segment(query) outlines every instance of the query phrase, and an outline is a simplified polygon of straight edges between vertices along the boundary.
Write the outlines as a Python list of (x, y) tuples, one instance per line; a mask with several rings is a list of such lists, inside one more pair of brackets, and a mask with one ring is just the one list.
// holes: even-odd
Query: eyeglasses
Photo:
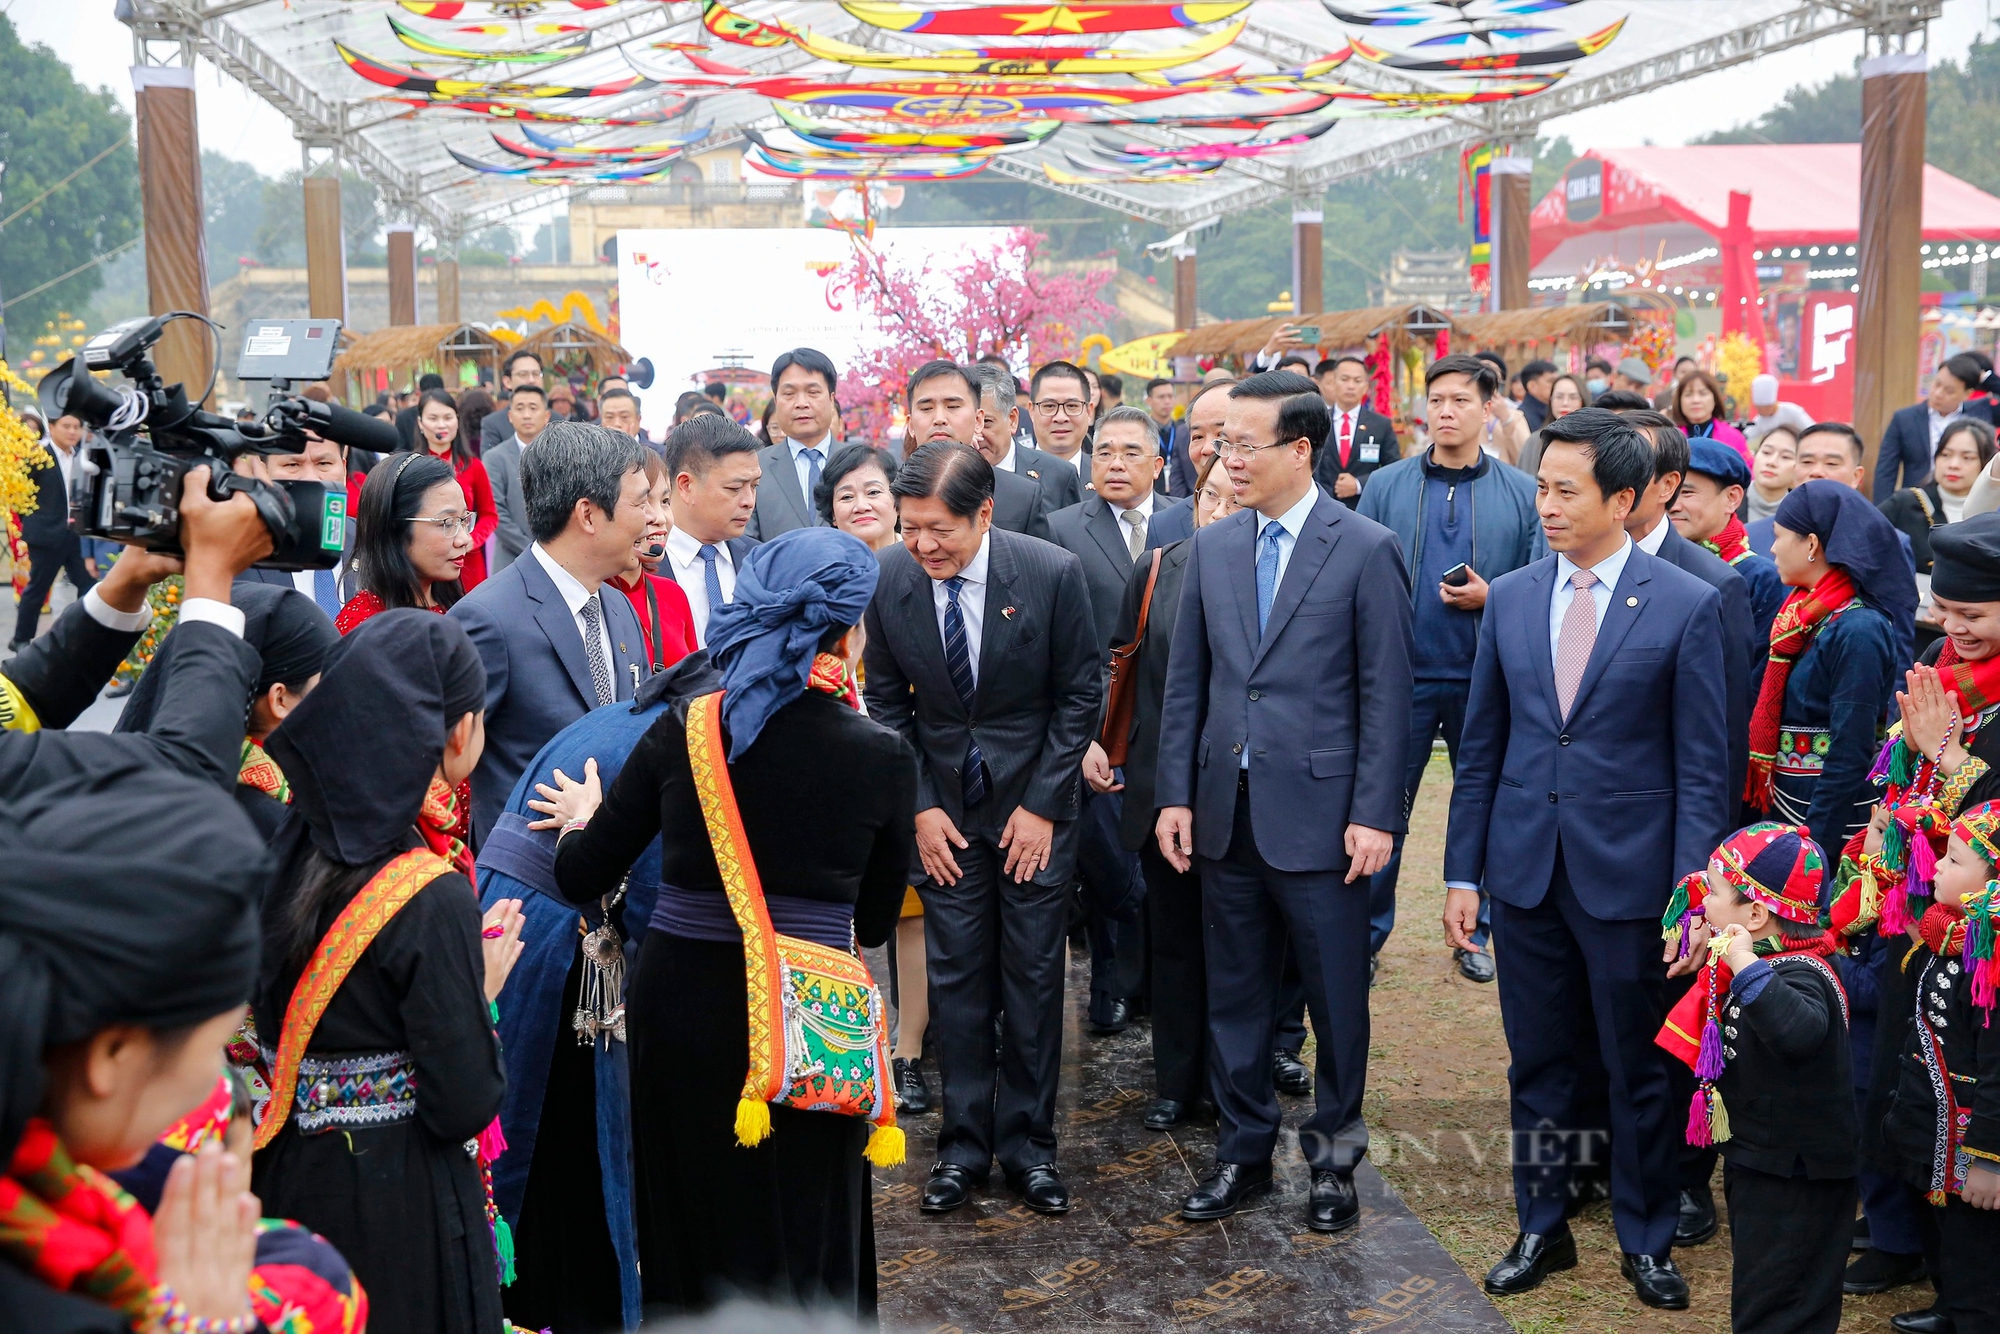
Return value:
[(1077, 417), (1085, 414), (1088, 410), (1088, 404), (1079, 400), (1042, 400), (1031, 403), (1034, 410), (1045, 416), (1058, 417)]
[(1239, 457), (1249, 458), (1257, 452), (1288, 447), (1293, 441), (1282, 441), (1265, 444), (1250, 444), (1218, 439), (1215, 444), (1215, 453), (1222, 458)]
[(1150, 452), (1142, 448), (1108, 448), (1101, 445), (1095, 450), (1095, 457), (1107, 461), (1122, 461), (1128, 463), (1140, 463), (1150, 456)]
[(463, 535), (470, 535), (476, 523), (476, 516), (468, 511), (455, 514), (445, 514), (434, 516), (412, 516), (409, 521), (415, 523), (422, 523), (432, 525), (448, 538), (453, 538)]

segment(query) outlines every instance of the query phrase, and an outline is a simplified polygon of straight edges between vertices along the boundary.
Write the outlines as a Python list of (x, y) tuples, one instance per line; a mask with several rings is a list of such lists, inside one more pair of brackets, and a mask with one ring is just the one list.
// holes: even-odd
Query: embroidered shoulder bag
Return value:
[(736, 1115), (737, 1142), (750, 1148), (772, 1133), (770, 1105), (858, 1116), (875, 1124), (865, 1154), (875, 1166), (890, 1167), (904, 1161), (904, 1134), (896, 1124), (881, 996), (864, 961), (855, 954), (775, 932), (735, 798), (721, 730), (721, 691), (695, 698), (689, 708), (685, 735), (692, 772), (728, 901), (743, 938), (749, 1019), (749, 1067)]

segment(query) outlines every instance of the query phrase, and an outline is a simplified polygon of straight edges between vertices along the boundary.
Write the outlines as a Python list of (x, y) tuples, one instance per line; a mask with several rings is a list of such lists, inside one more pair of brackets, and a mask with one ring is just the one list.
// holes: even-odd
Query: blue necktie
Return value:
[(702, 544), (697, 552), (705, 567), (704, 574), (708, 608), (711, 614), (726, 602), (721, 589), (717, 564), (718, 554), (716, 547), (710, 544)]
[(318, 569), (313, 572), (313, 598), (317, 605), (330, 617), (337, 617), (342, 607), (334, 572), (329, 569)]
[(1265, 528), (1259, 550), (1257, 566), (1257, 588), (1258, 620), (1260, 639), (1266, 627), (1278, 580), (1281, 535), (1285, 531), (1280, 523), (1270, 522)]
[[(945, 581), (948, 600), (944, 616), (944, 644), (948, 669), (953, 685), (968, 716), (972, 714), (975, 692), (975, 683), (970, 661), (966, 629), (959, 601), (959, 595), (964, 583), (962, 578), (954, 577)], [(986, 770), (975, 732), (970, 732), (962, 778), (963, 805), (969, 809), (982, 801), (987, 794), (988, 786)]]
[(809, 478), (807, 484), (805, 497), (808, 508), (814, 515), (814, 523), (818, 524), (815, 496), (822, 476), (823, 454), (818, 448), (809, 448), (801, 451), (809, 466)]

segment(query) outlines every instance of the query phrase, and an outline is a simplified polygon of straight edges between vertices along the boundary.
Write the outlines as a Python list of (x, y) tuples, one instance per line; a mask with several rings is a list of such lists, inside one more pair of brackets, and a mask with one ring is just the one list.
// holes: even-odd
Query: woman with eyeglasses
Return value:
[(467, 506), (465, 492), (450, 462), (431, 454), (399, 453), (385, 457), (371, 470), (361, 490), (353, 561), (360, 590), (341, 610), (334, 623), (343, 636), (377, 613), (393, 608), (412, 607), (443, 613), (462, 596), (461, 574), (474, 549), (475, 515)]
[(464, 493), (466, 503), (476, 517), (471, 536), (472, 548), (465, 558), (459, 577), (460, 592), (469, 592), (485, 579), (487, 572), (484, 546), (498, 527), (497, 507), (488, 475), (480, 459), (472, 452), (460, 412), (450, 395), (440, 390), (427, 391), (420, 400), (417, 422), (419, 440), (432, 456), (450, 464)]

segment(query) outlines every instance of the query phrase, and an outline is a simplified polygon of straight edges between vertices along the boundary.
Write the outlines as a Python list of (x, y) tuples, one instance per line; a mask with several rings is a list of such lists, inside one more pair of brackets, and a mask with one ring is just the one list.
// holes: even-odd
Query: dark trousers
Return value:
[(1731, 1334), (1835, 1334), (1840, 1324), (1843, 1274), (1852, 1235), (1857, 1186), (1853, 1177), (1827, 1180), (1778, 1176), (1725, 1163), (1724, 1185), (1732, 1242)]
[(1608, 1081), (1613, 1219), (1622, 1251), (1667, 1257), (1677, 1214), (1675, 1150), (1682, 1137), (1669, 1109), (1664, 1056), (1653, 1043), (1665, 1016), (1658, 921), (1604, 921), (1588, 914), (1575, 897), (1559, 845), (1549, 890), (1534, 908), (1521, 908), (1496, 900), (1493, 906), (1494, 943), (1506, 966), (1499, 969), (1499, 1000), (1511, 1058), (1510, 1079), (1517, 1214), (1522, 1232), (1550, 1233), (1562, 1224), (1575, 1159), (1592, 1147), (1576, 1113), (1583, 1064), (1578, 1060), (1579, 1011), (1594, 1014), (1598, 1053)]
[(66, 572), (80, 597), (97, 582), (86, 567), (80, 539), (73, 533), (65, 532), (59, 541), (48, 545), (30, 544), (28, 548), (30, 565), (29, 579), (18, 603), (14, 642), (24, 643), (35, 638), (43, 605), (54, 585), (58, 573)]
[(1950, 1195), (1944, 1207), (1929, 1205), (1920, 1194), (1911, 1191), (1918, 1213), (1924, 1253), (1938, 1295), (1932, 1309), (1950, 1317), (1959, 1332), (2000, 1330), (2000, 1267), (1994, 1260), (2000, 1253), (2000, 1211), (1980, 1210), (1965, 1204), (1957, 1195)]
[[(1405, 785), (1406, 810), (1412, 809), (1436, 739), (1442, 733), (1454, 772), (1470, 684), (1469, 680), (1417, 680), (1413, 684), (1411, 727)], [(1379, 953), (1392, 932), (1395, 920), (1396, 898), (1405, 834), (1396, 834), (1390, 859), (1370, 880), (1370, 952)], [(1490, 902), (1482, 886), (1477, 928), (1471, 939), (1483, 947), (1490, 937)]]
[(1364, 887), (1345, 884), (1342, 872), (1283, 872), (1270, 867), (1255, 848), (1247, 784), (1239, 785), (1232, 839), (1224, 859), (1199, 859), (1208, 978), (1209, 1052), (1220, 1119), (1217, 1160), (1255, 1166), (1271, 1160), (1281, 1120), (1272, 1066), (1284, 945), (1289, 934), (1318, 1042), (1316, 1050), (1316, 1109), (1300, 1131), (1301, 1148), (1311, 1168), (1350, 1171), (1367, 1147), (1367, 1131), (1361, 1117), (1369, 1037), (1366, 932), (1367, 895)]
[[(937, 1145), (938, 1162), (959, 1164), (983, 1181), (995, 1157), (1010, 1174), (1056, 1160), (1054, 1116), (1060, 1061), (1069, 868), (1073, 861), (1074, 821), (1057, 824), (1050, 869), (1064, 872), (1057, 883), (1017, 883), (1003, 873), (1005, 852), (997, 847), (997, 831), (963, 831), (969, 846), (953, 851), (963, 875), (950, 887), (925, 880), (917, 888), (924, 907), (931, 1025), (942, 1083), (942, 1124)], [(998, 1052), (993, 1038), (996, 1013), (1002, 1024)]]
[(1306, 998), (1298, 964), (1290, 943), (1287, 938), (1277, 1000), (1278, 1015), (1274, 1046), (1295, 1056), (1301, 1052), (1306, 1035)]
[(1152, 1040), (1157, 1097), (1188, 1102), (1209, 1096), (1206, 1060), (1207, 1028), (1207, 982), (1203, 937), (1201, 881), (1197, 871), (1177, 872), (1166, 861), (1150, 838), (1139, 853), (1147, 885), (1146, 910), (1153, 995)]
[[(1862, 1210), (1868, 1225), (1870, 1247), (1890, 1254), (1910, 1257), (1923, 1251), (1923, 1240), (1918, 1218), (1919, 1211), (1928, 1208), (1926, 1201), (1894, 1174), (1863, 1170), (1857, 1179)], [(1865, 1085), (1855, 1089), (1857, 1108), (1864, 1125), (1871, 1090)]]
[(1144, 990), (1146, 957), (1143, 900), (1146, 883), (1135, 856), (1122, 842), (1122, 793), (1085, 792), (1078, 839), (1077, 876), (1082, 888), (1091, 961), (1091, 1018), (1101, 1021), (1108, 1019), (1110, 1006), (1116, 999), (1140, 996)]

